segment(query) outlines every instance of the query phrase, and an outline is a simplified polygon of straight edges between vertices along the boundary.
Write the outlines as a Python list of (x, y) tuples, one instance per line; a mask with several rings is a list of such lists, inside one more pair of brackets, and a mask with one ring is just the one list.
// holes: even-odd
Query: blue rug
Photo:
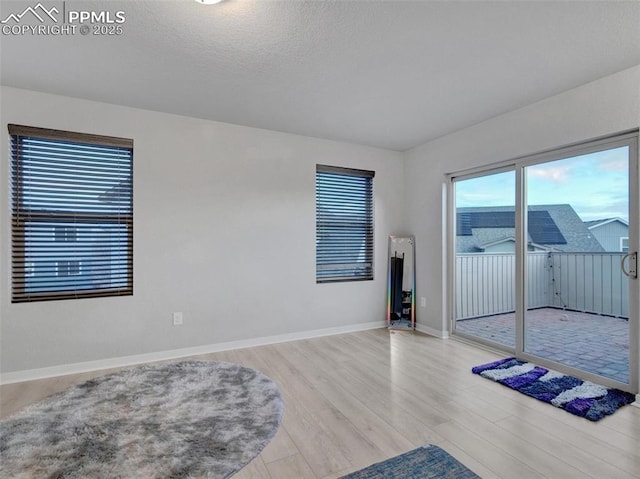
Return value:
[(442, 449), (433, 445), (426, 445), (390, 459), (372, 465), (366, 468), (344, 476), (340, 479), (481, 479), (478, 476)]
[(608, 415), (612, 414), (621, 407), (635, 401), (635, 395), (616, 389), (606, 387), (570, 376), (510, 357), (472, 368), (472, 372), (500, 383), (522, 393), (565, 410), (570, 413), (593, 421), (597, 421)]

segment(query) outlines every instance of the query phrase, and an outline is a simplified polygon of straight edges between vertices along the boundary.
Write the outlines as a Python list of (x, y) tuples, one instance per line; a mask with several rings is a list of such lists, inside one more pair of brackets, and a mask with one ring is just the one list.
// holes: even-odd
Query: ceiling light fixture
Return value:
[(210, 5), (219, 3), (224, 0), (195, 0), (197, 3)]

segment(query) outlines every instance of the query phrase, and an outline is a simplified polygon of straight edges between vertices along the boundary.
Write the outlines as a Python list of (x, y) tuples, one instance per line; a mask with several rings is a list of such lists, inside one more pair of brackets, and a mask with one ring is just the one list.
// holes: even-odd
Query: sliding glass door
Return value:
[(485, 343), (543, 365), (637, 391), (638, 385), (638, 280), (627, 274), (633, 268), (628, 254), (638, 250), (638, 189), (637, 134), (614, 137), (519, 160), (501, 170), (451, 176), (451, 238), (450, 273), (452, 333)]
[(625, 383), (630, 380), (629, 279), (623, 272), (621, 266), (629, 236), (629, 146), (621, 146), (525, 167), (528, 236), (526, 267), (536, 274), (529, 277), (536, 282), (536, 288), (530, 288), (524, 318), (524, 352)]
[(455, 277), (454, 326), (456, 331), (490, 344), (494, 343), (511, 348), (515, 347), (516, 260), (515, 251), (515, 207), (516, 191), (514, 170), (497, 172), (460, 179), (455, 184)]

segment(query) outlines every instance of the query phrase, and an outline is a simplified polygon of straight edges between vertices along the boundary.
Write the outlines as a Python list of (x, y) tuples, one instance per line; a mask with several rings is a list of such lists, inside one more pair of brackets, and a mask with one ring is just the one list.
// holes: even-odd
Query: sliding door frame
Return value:
[[(446, 249), (449, 253), (447, 260), (447, 305), (448, 331), (450, 335), (454, 335), (460, 338), (492, 348), (501, 350), (516, 355), (516, 348), (512, 348), (502, 344), (485, 340), (462, 332), (456, 332), (456, 301), (455, 292), (456, 276), (455, 272), (456, 248), (456, 216), (455, 199), (456, 195), (455, 186), (456, 182), (496, 174), (508, 172), (515, 172), (516, 166), (514, 162), (506, 162), (497, 165), (470, 169), (458, 174), (447, 174), (447, 216), (446, 220), (447, 230), (447, 245)], [(518, 278), (517, 266), (513, 277)], [(516, 305), (518, 299), (516, 289)], [(517, 207), (517, 198), (513, 198), (516, 202)]]
[[(629, 183), (629, 252), (640, 251), (640, 181), (638, 129), (550, 150), (504, 162), (454, 173), (447, 174), (447, 248), (448, 253), (447, 266), (447, 315), (450, 334), (506, 352), (514, 354), (519, 358), (584, 378), (602, 384), (638, 393), (640, 377), (640, 279), (628, 278), (629, 296), (629, 384), (623, 383), (601, 376), (571, 367), (528, 353), (524, 351), (525, 317), (527, 302), (527, 288), (525, 283), (527, 276), (527, 242), (525, 238), (527, 215), (526, 201), (527, 195), (526, 167), (530, 166), (625, 146), (629, 147), (629, 163), (628, 167)], [(456, 225), (455, 185), (458, 181), (490, 175), (508, 171), (515, 171), (515, 213), (516, 254), (515, 263), (515, 321), (515, 348), (488, 341), (456, 331), (455, 295)]]

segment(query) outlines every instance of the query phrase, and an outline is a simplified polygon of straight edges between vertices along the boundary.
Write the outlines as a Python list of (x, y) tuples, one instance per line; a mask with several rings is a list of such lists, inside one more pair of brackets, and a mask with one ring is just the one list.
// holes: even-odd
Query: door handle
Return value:
[[(627, 276), (631, 278), (637, 279), (637, 258), (638, 252), (628, 253), (623, 256), (621, 262), (621, 268), (623, 273)], [(629, 270), (625, 269), (625, 261), (628, 257), (629, 261)]]

